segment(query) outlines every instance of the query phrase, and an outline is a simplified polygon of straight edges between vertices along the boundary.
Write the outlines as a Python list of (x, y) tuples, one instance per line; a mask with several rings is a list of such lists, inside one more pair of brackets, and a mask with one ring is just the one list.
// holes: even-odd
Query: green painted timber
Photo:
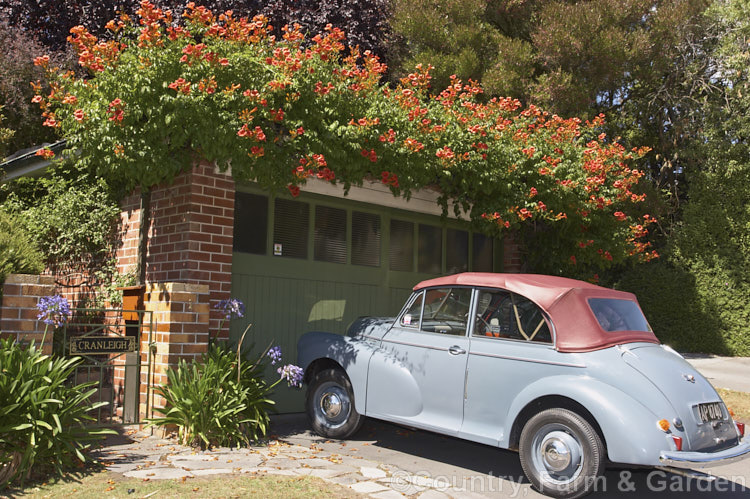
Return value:
[[(246, 305), (245, 318), (233, 321), (230, 330), (230, 339), (237, 341), (248, 324), (253, 324), (244, 342), (254, 344), (253, 351), (256, 356), (271, 344), (281, 346), (283, 354), (283, 363), (296, 363), (296, 341), (307, 331), (323, 331), (344, 334), (352, 320), (364, 315), (391, 316), (397, 315), (415, 283), (441, 275), (389, 270), (389, 228), (391, 219), (468, 230), (467, 224), (459, 221), (325, 196), (304, 193), (295, 200), (310, 203), (308, 246), (308, 259), (273, 256), (273, 236), (274, 198), (269, 197), (269, 215), (266, 255), (260, 255), (237, 252), (233, 253), (232, 297), (241, 299)], [(317, 204), (347, 210), (347, 264), (317, 261), (313, 259), (314, 229), (314, 208)], [(381, 215), (380, 267), (374, 267), (351, 264), (352, 210)], [(304, 405), (303, 390), (288, 388), (283, 383), (276, 387), (274, 398), (278, 412), (302, 412)], [(494, 269), (500, 271), (502, 263), (502, 245), (495, 241)], [(241, 186), (241, 191), (256, 194), (264, 194), (251, 186)], [(442, 269), (446, 268), (446, 252), (443, 248)], [(418, 245), (414, 242), (414, 259), (416, 267)], [(277, 374), (269, 369), (269, 379), (277, 379)], [(472, 238), (469, 237), (469, 259), (472, 254)], [(242, 230), (240, 221), (234, 231)], [(447, 231), (443, 230), (443, 246)]]

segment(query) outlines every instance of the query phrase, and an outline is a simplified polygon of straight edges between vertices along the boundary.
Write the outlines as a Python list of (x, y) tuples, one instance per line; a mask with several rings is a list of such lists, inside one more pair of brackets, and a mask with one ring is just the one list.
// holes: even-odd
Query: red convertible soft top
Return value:
[(606, 298), (626, 300), (638, 303), (634, 294), (602, 287), (582, 281), (561, 277), (532, 274), (479, 273), (462, 273), (419, 282), (414, 288), (415, 291), (427, 287), (462, 286), (501, 288), (521, 295), (536, 303), (548, 314), (554, 326), (556, 335), (556, 349), (562, 352), (580, 352), (596, 350), (624, 343), (641, 342), (660, 343), (652, 331), (606, 331), (601, 328), (587, 302), (588, 298)]

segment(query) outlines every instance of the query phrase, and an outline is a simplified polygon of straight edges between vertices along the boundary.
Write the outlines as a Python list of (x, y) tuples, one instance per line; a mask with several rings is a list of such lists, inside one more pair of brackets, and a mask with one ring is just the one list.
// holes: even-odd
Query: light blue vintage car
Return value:
[(658, 342), (633, 295), (570, 279), (540, 275), (465, 273), (420, 282), (396, 318), (361, 318), (353, 323), (346, 336), (313, 331), (302, 336), (298, 345), (299, 365), (305, 369), (307, 412), (314, 432), (329, 438), (347, 438), (358, 430), (366, 416), (517, 451), (526, 476), (539, 491), (554, 497), (574, 498), (590, 492), (608, 463), (654, 466), (687, 474), (687, 469), (749, 455), (750, 442), (743, 442), (744, 425), (733, 421), (727, 408), (710, 383), (673, 350)]

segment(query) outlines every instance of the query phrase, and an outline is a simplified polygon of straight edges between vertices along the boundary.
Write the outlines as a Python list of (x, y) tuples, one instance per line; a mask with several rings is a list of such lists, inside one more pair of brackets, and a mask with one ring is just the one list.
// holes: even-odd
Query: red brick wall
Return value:
[[(36, 306), (40, 297), (55, 295), (55, 288), (54, 279), (50, 276), (15, 274), (9, 274), (6, 279), (3, 288), (2, 308), (0, 312), (0, 338), (12, 337), (21, 342), (29, 342), (33, 340), (39, 345), (44, 333), (45, 325), (42, 321), (37, 320), (38, 310)], [(44, 352), (51, 353), (53, 336), (53, 328), (50, 328), (45, 339)]]
[(119, 274), (126, 274), (129, 272), (134, 272), (137, 266), (137, 259), (140, 224), (140, 192), (138, 191), (123, 199), (120, 203), (121, 209), (121, 221), (119, 229), (119, 234), (120, 246), (117, 250), (116, 256), (117, 262), (117, 269)]
[[(214, 166), (203, 163), (178, 176), (172, 184), (158, 186), (151, 191), (151, 214), (148, 232), (148, 243), (146, 267), (146, 281), (150, 283), (159, 282), (176, 282), (208, 285), (210, 292), (211, 318), (210, 325), (212, 332), (218, 331), (221, 315), (213, 307), (219, 301), (230, 297), (234, 209), (234, 182), (231, 176), (217, 171)], [(123, 201), (122, 223), (121, 230), (123, 244), (118, 253), (118, 269), (122, 274), (135, 270), (137, 265), (138, 239), (140, 219), (140, 195), (136, 193)], [(225, 337), (229, 333), (226, 326), (219, 336)]]
[(510, 273), (518, 273), (522, 271), (522, 266), (523, 262), (521, 249), (519, 244), (513, 235), (506, 235), (503, 239), (503, 272)]

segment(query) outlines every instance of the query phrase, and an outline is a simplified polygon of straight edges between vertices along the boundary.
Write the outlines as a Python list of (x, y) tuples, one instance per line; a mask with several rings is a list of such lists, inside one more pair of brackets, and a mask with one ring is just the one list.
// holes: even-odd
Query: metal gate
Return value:
[(140, 423), (141, 415), (152, 416), (153, 352), (155, 328), (152, 311), (112, 309), (86, 309), (72, 309), (72, 320), (66, 324), (60, 335), (55, 335), (53, 348), (56, 353), (67, 356), (80, 356), (84, 360), (76, 368), (71, 382), (78, 384), (86, 382), (95, 382), (96, 392), (88, 402), (108, 402), (93, 414), (97, 425), (111, 425)]

